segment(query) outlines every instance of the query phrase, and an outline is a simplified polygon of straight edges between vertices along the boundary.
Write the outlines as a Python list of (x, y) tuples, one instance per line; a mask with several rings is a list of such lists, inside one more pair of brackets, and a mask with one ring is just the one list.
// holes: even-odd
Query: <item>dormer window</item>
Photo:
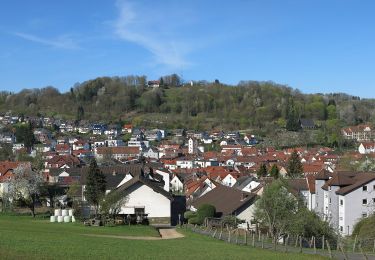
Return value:
[(367, 191), (367, 186), (366, 185), (362, 187), (363, 191)]

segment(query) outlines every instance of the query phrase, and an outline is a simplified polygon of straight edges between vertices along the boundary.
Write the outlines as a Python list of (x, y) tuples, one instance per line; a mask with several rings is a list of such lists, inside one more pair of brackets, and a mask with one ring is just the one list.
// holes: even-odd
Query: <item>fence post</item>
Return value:
[(336, 250), (339, 251), (340, 238), (339, 234), (337, 238), (337, 243)]
[(325, 237), (323, 234), (322, 239), (322, 250), (325, 250)]
[(231, 243), (231, 232), (229, 229), (228, 234), (228, 242)]
[(348, 260), (348, 257), (344, 250), (342, 245), (340, 243), (340, 247), (339, 247), (344, 257), (344, 260)]
[(259, 230), (258, 242), (259, 241), (261, 241), (261, 231)]
[(255, 247), (255, 233), (252, 233), (252, 246)]
[(288, 252), (288, 247), (287, 249), (288, 245), (289, 235), (287, 235), (287, 236), (284, 242), (285, 242), (285, 252)]
[(330, 241), (326, 240), (327, 247), (329, 254), (329, 258), (333, 259), (332, 258), (332, 254), (331, 249), (329, 243), (329, 242)]
[(278, 249), (277, 248), (277, 242), (276, 237), (275, 235), (274, 242), (274, 250)]
[(314, 235), (313, 237), (313, 242), (314, 254), (318, 253), (317, 252), (316, 247), (316, 240)]
[(301, 252), (302, 254), (302, 236), (300, 236), (299, 239), (300, 254)]
[(358, 235), (356, 235), (355, 238), (353, 246), (353, 252), (355, 252), (356, 245), (357, 241)]
[(236, 244), (238, 244), (239, 232), (239, 230), (237, 230), (236, 233)]
[(295, 243), (295, 247), (297, 247), (298, 243), (299, 235), (297, 235)]
[(373, 248), (372, 252), (375, 253), (375, 239), (374, 241)]
[(215, 229), (215, 231), (213, 233), (212, 237), (215, 238), (217, 231), (217, 229)]
[(261, 239), (262, 249), (264, 249), (264, 236), (263, 234)]
[(362, 249), (361, 243), (360, 245), (359, 243), (359, 248), (361, 252), (362, 256), (363, 254), (364, 259), (368, 260), (368, 257), (367, 256)]
[(222, 239), (222, 235), (223, 229), (222, 227), (219, 235), (219, 239), (221, 240)]
[(245, 229), (244, 240), (244, 244), (247, 245), (247, 232)]

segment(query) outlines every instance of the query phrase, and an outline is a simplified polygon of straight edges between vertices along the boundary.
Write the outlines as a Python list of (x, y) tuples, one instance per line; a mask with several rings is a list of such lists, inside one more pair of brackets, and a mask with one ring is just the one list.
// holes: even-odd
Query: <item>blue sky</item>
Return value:
[(317, 93), (343, 92), (364, 97), (375, 97), (371, 90), (375, 87), (375, 28), (375, 1), (335, 0), (263, 0), (201, 1), (197, 0), (133, 1), (66, 0), (62, 1), (38, 0), (4, 0), (0, 8), (0, 90), (18, 91), (24, 88), (37, 88), (52, 85), (64, 92), (76, 83), (100, 76), (146, 75), (150, 79), (156, 79), (163, 75), (174, 73), (182, 75), (185, 80), (218, 80), (235, 85), (241, 80), (270, 80), (296, 88), (306, 93)]

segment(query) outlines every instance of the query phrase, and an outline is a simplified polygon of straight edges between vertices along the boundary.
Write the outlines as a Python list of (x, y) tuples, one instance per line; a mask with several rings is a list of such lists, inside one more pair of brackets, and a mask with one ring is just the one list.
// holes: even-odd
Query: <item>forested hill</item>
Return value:
[(242, 129), (258, 127), (264, 128), (287, 125), (289, 117), (306, 118), (313, 119), (321, 124), (330, 121), (335, 124), (354, 124), (365, 122), (375, 121), (375, 100), (361, 100), (357, 97), (344, 94), (304, 94), (295, 89), (270, 82), (243, 81), (234, 86), (222, 84), (218, 81), (212, 82), (200, 81), (193, 84), (181, 84), (179, 78), (175, 75), (163, 77), (160, 88), (148, 88), (145, 76), (103, 77), (77, 84), (66, 93), (60, 93), (56, 88), (48, 87), (37, 89), (25, 89), (18, 93), (12, 93), (2, 92), (0, 99), (0, 112), (5, 113), (10, 111), (14, 114), (53, 116), (57, 118), (108, 122), (131, 121), (136, 124), (146, 126), (161, 124), (171, 128), (183, 127), (201, 129), (221, 128), (226, 129)]

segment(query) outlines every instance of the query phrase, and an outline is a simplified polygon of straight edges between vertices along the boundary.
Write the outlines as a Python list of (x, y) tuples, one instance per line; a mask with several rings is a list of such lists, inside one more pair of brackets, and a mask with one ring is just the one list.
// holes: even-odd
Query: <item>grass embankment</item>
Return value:
[(82, 234), (106, 234), (124, 236), (159, 236), (157, 230), (148, 226), (86, 227), (78, 223), (49, 223), (48, 220), (34, 219), (28, 217), (0, 216), (0, 259), (119, 259), (319, 259), (319, 257), (297, 254), (287, 254), (241, 246), (233, 245), (184, 230), (180, 231), (187, 237), (173, 240), (126, 240), (114, 238), (91, 237)]

